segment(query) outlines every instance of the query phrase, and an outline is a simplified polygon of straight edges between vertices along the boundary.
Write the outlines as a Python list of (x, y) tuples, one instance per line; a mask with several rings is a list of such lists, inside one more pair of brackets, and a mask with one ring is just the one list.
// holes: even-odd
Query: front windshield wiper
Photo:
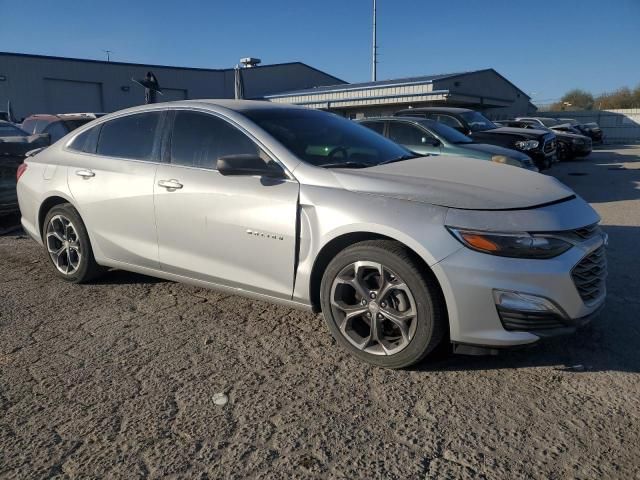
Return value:
[(342, 162), (331, 162), (317, 165), (318, 167), (329, 168), (365, 168), (373, 166), (368, 163), (363, 162), (351, 161), (344, 161)]
[(417, 158), (420, 156), (428, 156), (428, 154), (420, 155), (411, 154), (407, 154), (399, 157), (393, 158), (380, 163), (377, 165), (383, 165), (401, 161)]

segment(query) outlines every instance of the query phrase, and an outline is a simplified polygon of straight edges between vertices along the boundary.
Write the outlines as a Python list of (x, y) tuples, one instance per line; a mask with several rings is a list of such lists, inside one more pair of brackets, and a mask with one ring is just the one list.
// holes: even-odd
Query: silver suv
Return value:
[(545, 336), (570, 331), (588, 321), (603, 304), (605, 293), (605, 237), (598, 227), (599, 215), (584, 201), (554, 178), (514, 167), (459, 157), (420, 157), (364, 127), (329, 113), (262, 102), (205, 100), (148, 105), (114, 113), (87, 124), (26, 161), (19, 169), (18, 193), (24, 229), (42, 245), (57, 275), (74, 283), (88, 282), (109, 266), (323, 312), (329, 329), (339, 344), (360, 359), (383, 367), (402, 368), (422, 359), (446, 338), (462, 351), (475, 346), (505, 347), (533, 343)]

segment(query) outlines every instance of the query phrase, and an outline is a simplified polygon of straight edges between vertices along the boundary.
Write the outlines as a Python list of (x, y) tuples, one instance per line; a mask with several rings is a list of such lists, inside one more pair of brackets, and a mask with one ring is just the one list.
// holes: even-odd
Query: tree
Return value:
[(594, 99), (592, 94), (586, 91), (579, 89), (573, 89), (565, 94), (560, 101), (552, 105), (552, 110), (591, 110), (594, 105)]

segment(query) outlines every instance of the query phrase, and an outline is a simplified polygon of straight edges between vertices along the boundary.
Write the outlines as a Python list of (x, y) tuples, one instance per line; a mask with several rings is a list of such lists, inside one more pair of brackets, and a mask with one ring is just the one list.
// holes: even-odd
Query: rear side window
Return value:
[(87, 153), (96, 153), (96, 149), (98, 138), (100, 133), (101, 125), (99, 125), (83, 132), (76, 136), (67, 146), (67, 148), (76, 151)]
[(144, 113), (130, 115), (105, 122), (102, 126), (98, 141), (97, 152), (100, 155), (138, 160), (153, 160), (155, 138), (162, 112), (146, 112)]
[(374, 121), (372, 122), (363, 122), (362, 125), (382, 135), (384, 134), (384, 122), (378, 121)]
[(186, 111), (176, 111), (171, 141), (171, 164), (200, 168), (215, 169), (218, 158), (228, 155), (245, 154), (258, 154), (266, 161), (270, 161), (256, 144), (242, 132), (232, 125), (217, 117), (203, 113)]

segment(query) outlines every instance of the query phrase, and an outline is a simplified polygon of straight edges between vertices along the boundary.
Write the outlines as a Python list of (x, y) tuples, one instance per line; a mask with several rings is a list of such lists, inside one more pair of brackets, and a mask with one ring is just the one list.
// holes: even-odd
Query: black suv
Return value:
[(551, 165), (556, 149), (556, 137), (554, 133), (542, 130), (499, 127), (480, 113), (470, 109), (447, 107), (426, 107), (400, 110), (393, 115), (398, 116), (414, 116), (431, 119), (445, 124), (460, 131), (479, 143), (487, 143), (521, 151), (529, 155), (540, 170), (548, 169)]
[(590, 137), (578, 133), (571, 127), (567, 124), (562, 124), (558, 122), (553, 126), (552, 122), (548, 122), (551, 126), (541, 126), (535, 119), (529, 118), (524, 118), (513, 120), (500, 120), (499, 123), (504, 126), (520, 128), (553, 131), (556, 136), (556, 156), (559, 161), (570, 160), (579, 157), (586, 157), (592, 152), (592, 141)]

